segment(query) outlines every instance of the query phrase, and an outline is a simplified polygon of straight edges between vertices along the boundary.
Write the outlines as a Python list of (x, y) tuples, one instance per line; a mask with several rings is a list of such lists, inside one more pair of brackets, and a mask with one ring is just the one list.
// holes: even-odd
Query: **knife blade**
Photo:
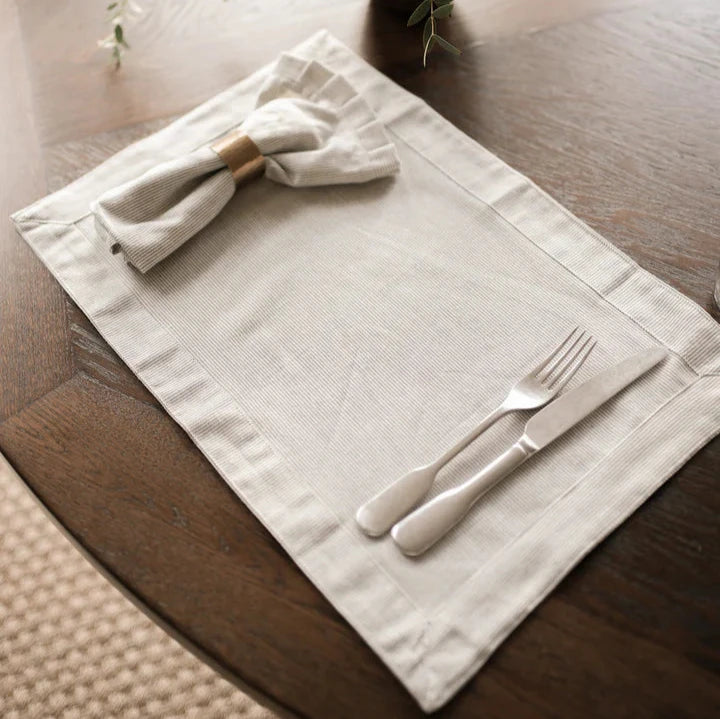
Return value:
[(542, 449), (589, 415), (631, 383), (660, 362), (668, 354), (664, 348), (655, 348), (636, 354), (591, 378), (578, 387), (563, 394), (532, 417), (526, 425), (524, 436), (536, 450)]
[(545, 448), (637, 379), (661, 362), (667, 355), (665, 348), (653, 348), (638, 353), (605, 370), (576, 388), (562, 395), (531, 418), (526, 425), (523, 436), (509, 449), (472, 478), (455, 488), (445, 491), (410, 514), (393, 527), (391, 534), (398, 547), (408, 556), (416, 556), (427, 550), (460, 521), (481, 496), (531, 456)]

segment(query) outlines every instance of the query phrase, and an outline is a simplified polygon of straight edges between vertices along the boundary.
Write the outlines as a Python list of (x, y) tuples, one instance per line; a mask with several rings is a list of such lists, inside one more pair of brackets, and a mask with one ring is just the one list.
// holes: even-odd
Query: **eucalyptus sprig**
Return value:
[(459, 49), (438, 34), (437, 29), (437, 21), (452, 16), (453, 0), (422, 0), (410, 16), (407, 22), (407, 27), (417, 24), (427, 16), (423, 31), (423, 66), (427, 66), (427, 58), (431, 50), (436, 44), (445, 50), (456, 55), (462, 54)]
[(97, 43), (101, 47), (110, 50), (112, 61), (116, 69), (120, 67), (124, 51), (130, 47), (125, 39), (124, 24), (126, 20), (141, 11), (139, 7), (131, 0), (118, 0), (109, 3), (106, 8), (108, 15), (108, 22), (111, 26), (112, 30), (110, 34)]
[[(427, 66), (427, 59), (430, 52), (436, 44), (446, 51), (459, 56), (462, 52), (438, 33), (437, 24), (439, 20), (451, 17), (454, 5), (453, 0), (421, 0), (407, 21), (408, 26), (415, 25), (427, 17), (423, 30), (423, 66)], [(111, 51), (111, 59), (117, 70), (121, 65), (124, 52), (130, 47), (126, 40), (125, 33), (125, 21), (142, 11), (133, 0), (113, 0), (106, 7), (108, 14), (108, 22), (112, 28), (110, 34), (97, 42), (99, 46)]]

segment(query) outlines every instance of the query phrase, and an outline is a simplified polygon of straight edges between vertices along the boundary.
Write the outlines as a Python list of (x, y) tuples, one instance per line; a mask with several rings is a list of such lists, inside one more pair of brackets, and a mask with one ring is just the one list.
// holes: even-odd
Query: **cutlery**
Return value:
[(509, 449), (472, 478), (457, 487), (442, 493), (413, 512), (393, 527), (391, 534), (395, 542), (405, 555), (416, 556), (427, 550), (461, 520), (478, 499), (512, 471), (533, 455), (544, 448), (661, 361), (667, 354), (664, 348), (653, 348), (639, 353), (602, 372), (578, 387), (566, 393), (533, 416), (526, 425), (523, 436)]
[(526, 376), (515, 384), (501, 404), (457, 443), (432, 463), (413, 469), (373, 497), (356, 512), (356, 522), (368, 536), (379, 536), (385, 533), (423, 499), (432, 485), (439, 470), (500, 418), (514, 411), (537, 409), (548, 403), (565, 387), (582, 365), (594, 347), (595, 341), (577, 326), (559, 346)]

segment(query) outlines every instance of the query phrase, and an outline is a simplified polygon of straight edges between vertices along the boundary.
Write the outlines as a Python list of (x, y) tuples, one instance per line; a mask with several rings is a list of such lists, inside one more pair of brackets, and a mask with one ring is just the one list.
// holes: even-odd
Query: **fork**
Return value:
[(576, 327), (543, 361), (515, 384), (501, 404), (453, 446), (431, 463), (415, 468), (384, 489), (359, 508), (356, 514), (356, 522), (365, 534), (375, 537), (383, 534), (420, 502), (430, 489), (440, 469), (497, 421), (508, 413), (524, 410), (538, 409), (550, 402), (568, 383), (581, 367), (594, 347), (595, 343), (592, 336)]

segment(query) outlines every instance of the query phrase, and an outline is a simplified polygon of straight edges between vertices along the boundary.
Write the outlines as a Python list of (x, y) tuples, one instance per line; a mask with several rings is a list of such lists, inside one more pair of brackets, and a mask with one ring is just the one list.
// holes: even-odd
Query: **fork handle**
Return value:
[(479, 424), (475, 426), (462, 438), (433, 463), (436, 468), (436, 473), (440, 469), (464, 449), (491, 426), (501, 418), (510, 412), (511, 410), (506, 409), (503, 403), (483, 419)]
[(441, 468), (507, 412), (502, 405), (487, 416), (458, 442), (441, 456), (430, 464), (415, 468), (389, 485), (361, 506), (356, 513), (356, 522), (366, 535), (376, 537), (384, 534), (418, 504), (428, 492)]
[(527, 459), (535, 451), (521, 439), (472, 478), (455, 488), (445, 491), (413, 512), (393, 527), (392, 534), (393, 539), (403, 553), (409, 556), (416, 556), (427, 550), (441, 538), (463, 518), (478, 499)]
[(377, 537), (384, 534), (399, 520), (414, 508), (423, 498), (431, 487), (438, 469), (432, 464), (414, 469), (394, 481), (360, 507), (356, 514), (356, 522), (365, 534), (372, 537)]

